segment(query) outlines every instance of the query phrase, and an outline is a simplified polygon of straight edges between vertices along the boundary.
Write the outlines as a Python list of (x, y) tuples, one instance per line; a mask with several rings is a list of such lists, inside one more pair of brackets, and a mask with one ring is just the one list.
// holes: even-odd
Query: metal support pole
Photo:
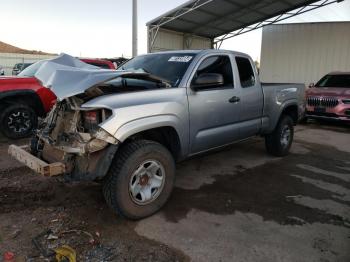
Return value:
[(132, 13), (132, 55), (133, 57), (137, 56), (138, 52), (137, 48), (138, 46), (138, 41), (137, 37), (138, 33), (137, 18), (138, 14), (137, 9), (137, 0), (133, 0)]

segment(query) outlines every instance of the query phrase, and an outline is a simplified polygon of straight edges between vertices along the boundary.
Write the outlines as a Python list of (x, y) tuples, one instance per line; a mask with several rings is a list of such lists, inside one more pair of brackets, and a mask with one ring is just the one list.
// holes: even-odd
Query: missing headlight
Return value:
[(83, 125), (84, 129), (91, 131), (96, 130), (98, 129), (98, 125), (103, 122), (111, 116), (112, 114), (111, 110), (105, 109), (100, 109), (102, 110), (98, 110), (84, 111), (82, 112), (83, 116)]

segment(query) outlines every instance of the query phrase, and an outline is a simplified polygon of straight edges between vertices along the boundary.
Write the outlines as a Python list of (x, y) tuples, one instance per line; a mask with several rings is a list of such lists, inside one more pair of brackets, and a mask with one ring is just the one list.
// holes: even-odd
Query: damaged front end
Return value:
[(53, 176), (63, 174), (70, 180), (92, 180), (99, 179), (105, 176), (117, 150), (119, 142), (112, 134), (107, 132), (103, 127), (112, 116), (113, 112), (102, 105), (97, 108), (87, 107), (87, 103), (96, 98), (102, 96), (134, 91), (143, 90), (143, 87), (126, 84), (122, 81), (111, 85), (110, 81), (116, 79), (143, 79), (153, 82), (160, 87), (169, 87), (168, 83), (157, 77), (143, 71), (126, 71), (104, 70), (88, 65), (73, 57), (63, 54), (56, 58), (48, 60), (42, 63), (35, 75), (38, 80), (55, 94), (58, 102), (39, 126), (38, 130), (34, 136), (29, 147), (22, 148), (12, 144), (9, 148), (9, 154), (35, 171), (46, 176)]
[(63, 163), (65, 167), (65, 171), (66, 177), (72, 180), (92, 180), (102, 178), (107, 172), (118, 146), (118, 141), (110, 134), (100, 127), (100, 124), (107, 120), (113, 113), (108, 109), (91, 109), (81, 108), (83, 101), (76, 97), (71, 97), (58, 102), (41, 124), (36, 134), (31, 141), (30, 149), (31, 153), (40, 159), (48, 163)]

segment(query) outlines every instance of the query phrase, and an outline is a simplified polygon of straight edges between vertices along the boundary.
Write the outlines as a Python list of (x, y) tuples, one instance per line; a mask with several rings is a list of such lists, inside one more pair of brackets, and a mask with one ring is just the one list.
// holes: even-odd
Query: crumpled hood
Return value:
[(50, 89), (57, 97), (61, 101), (66, 98), (74, 96), (82, 93), (86, 90), (96, 85), (116, 78), (122, 76), (133, 74), (146, 75), (142, 72), (139, 73), (106, 69), (101, 69), (98, 67), (87, 64), (78, 59), (66, 54), (61, 54), (59, 57), (45, 61), (40, 67), (34, 76), (42, 83), (42, 85)]

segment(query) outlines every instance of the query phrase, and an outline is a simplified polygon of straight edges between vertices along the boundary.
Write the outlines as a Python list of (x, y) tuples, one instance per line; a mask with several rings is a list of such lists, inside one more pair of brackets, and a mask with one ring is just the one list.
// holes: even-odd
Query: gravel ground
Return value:
[[(46, 249), (53, 249), (67, 244), (77, 251), (79, 261), (272, 261), (350, 261), (350, 127), (331, 124), (322, 125), (315, 123), (298, 126), (291, 154), (284, 158), (269, 157), (265, 152), (263, 140), (259, 138), (237, 144), (222, 151), (191, 159), (178, 165), (176, 187), (170, 200), (162, 211), (151, 217), (137, 222), (123, 220), (108, 209), (102, 197), (100, 185), (95, 183), (81, 183), (65, 184), (56, 179), (40, 177), (8, 157), (6, 152), (10, 141), (0, 137), (0, 255), (9, 250), (14, 252), (18, 261), (44, 261), (37, 248), (32, 245), (32, 238), (51, 229), (51, 233), (38, 239), (39, 244)], [(25, 144), (27, 140), (20, 140), (16, 144)]]

